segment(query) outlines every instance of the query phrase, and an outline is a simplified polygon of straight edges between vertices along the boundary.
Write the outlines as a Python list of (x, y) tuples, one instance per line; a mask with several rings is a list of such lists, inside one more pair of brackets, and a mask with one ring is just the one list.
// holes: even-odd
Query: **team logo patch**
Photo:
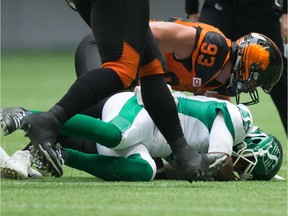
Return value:
[(249, 129), (250, 129), (252, 125), (252, 120), (250, 119), (252, 119), (249, 113), (250, 112), (248, 112), (243, 109), (241, 109), (238, 105), (237, 107), (239, 110), (242, 118), (242, 122), (245, 133), (247, 133)]
[(202, 82), (201, 78), (193, 77), (193, 79), (192, 83), (193, 87), (200, 87), (202, 83)]

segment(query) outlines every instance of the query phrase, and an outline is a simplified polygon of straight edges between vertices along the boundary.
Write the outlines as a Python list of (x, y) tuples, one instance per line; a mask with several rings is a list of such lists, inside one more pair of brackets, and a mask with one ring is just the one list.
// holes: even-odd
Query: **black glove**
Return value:
[(176, 162), (176, 164), (178, 168), (182, 173), (185, 178), (190, 182), (198, 180), (208, 180), (217, 174), (217, 173), (223, 166), (227, 164), (227, 156), (224, 154), (206, 154), (200, 153), (194, 150), (188, 145), (182, 145), (182, 147), (180, 148), (174, 149), (174, 154)]
[(180, 149), (176, 152), (174, 153), (177, 167), (182, 173), (185, 178), (190, 182), (197, 180), (200, 178), (204, 176), (204, 170), (201, 169), (202, 155), (199, 153), (193, 150), (190, 146), (186, 145)]

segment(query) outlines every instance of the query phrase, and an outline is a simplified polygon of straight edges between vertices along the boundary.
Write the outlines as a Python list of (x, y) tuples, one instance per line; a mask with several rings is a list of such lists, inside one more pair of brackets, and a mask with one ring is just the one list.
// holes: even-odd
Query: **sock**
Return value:
[[(120, 131), (114, 124), (102, 121), (98, 119), (88, 116), (80, 114), (77, 114), (64, 123), (60, 128), (59, 131), (61, 134), (73, 137), (81, 138), (91, 140), (89, 141), (94, 141), (109, 148), (112, 148), (118, 145), (121, 141), (122, 135)], [(35, 114), (41, 112), (38, 110), (28, 110)]]
[(77, 114), (70, 119), (66, 122), (64, 124), (60, 129), (59, 132), (62, 134), (75, 137), (87, 139), (93, 141), (94, 141), (109, 148), (113, 148), (119, 144), (122, 138), (122, 135), (120, 131), (114, 124), (106, 122), (104, 122), (98, 119), (96, 119), (92, 117), (80, 114)]
[(68, 155), (69, 159), (66, 163), (67, 166), (80, 170), (84, 171), (94, 176), (102, 179), (108, 181), (151, 181), (153, 174), (153, 170), (147, 161), (142, 159), (140, 155), (136, 154), (132, 155), (127, 158), (123, 157), (108, 156), (96, 154), (87, 154), (77, 151), (70, 149), (65, 149), (65, 151)]

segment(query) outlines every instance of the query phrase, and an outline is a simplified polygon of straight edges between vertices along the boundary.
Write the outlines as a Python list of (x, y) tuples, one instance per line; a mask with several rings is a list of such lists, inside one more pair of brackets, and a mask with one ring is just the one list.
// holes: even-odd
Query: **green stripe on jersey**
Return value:
[(110, 121), (112, 123), (119, 128), (120, 131), (123, 132), (129, 128), (132, 124), (134, 120), (140, 111), (142, 108), (143, 110), (143, 106), (139, 105), (135, 96), (133, 96), (126, 102), (122, 108), (119, 113), (115, 118)]
[(178, 112), (188, 116), (190, 116), (199, 120), (200, 121), (208, 128), (209, 132), (211, 131), (212, 125), (217, 114), (221, 109), (224, 113), (224, 117), (225, 123), (229, 131), (233, 137), (234, 140), (235, 136), (235, 133), (231, 117), (227, 107), (227, 104), (225, 102), (209, 101), (201, 101), (190, 99), (179, 97), (178, 100), (178, 107), (177, 105)]

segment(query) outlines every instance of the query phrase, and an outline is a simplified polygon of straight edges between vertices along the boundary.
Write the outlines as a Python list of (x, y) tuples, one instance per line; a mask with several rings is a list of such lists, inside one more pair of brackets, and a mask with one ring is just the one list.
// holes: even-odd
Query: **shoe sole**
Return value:
[[(55, 172), (51, 174), (54, 174), (56, 178), (57, 177), (61, 177), (63, 173), (63, 171), (61, 163), (57, 160), (57, 156), (55, 152), (51, 149), (50, 143), (48, 143), (49, 146), (44, 145), (46, 144), (39, 144), (39, 148), (41, 152), (42, 152), (48, 163), (50, 163), (53, 167), (53, 169)], [(51, 155), (52, 153), (53, 157), (51, 157)]]
[(27, 177), (29, 176), (22, 175), (16, 170), (10, 167), (5, 166), (2, 168), (1, 177), (2, 177), (10, 179), (14, 179), (21, 180), (29, 178)]
[(42, 178), (42, 174), (39, 172), (31, 168), (30, 172), (28, 173), (28, 177), (34, 179), (41, 179)]

